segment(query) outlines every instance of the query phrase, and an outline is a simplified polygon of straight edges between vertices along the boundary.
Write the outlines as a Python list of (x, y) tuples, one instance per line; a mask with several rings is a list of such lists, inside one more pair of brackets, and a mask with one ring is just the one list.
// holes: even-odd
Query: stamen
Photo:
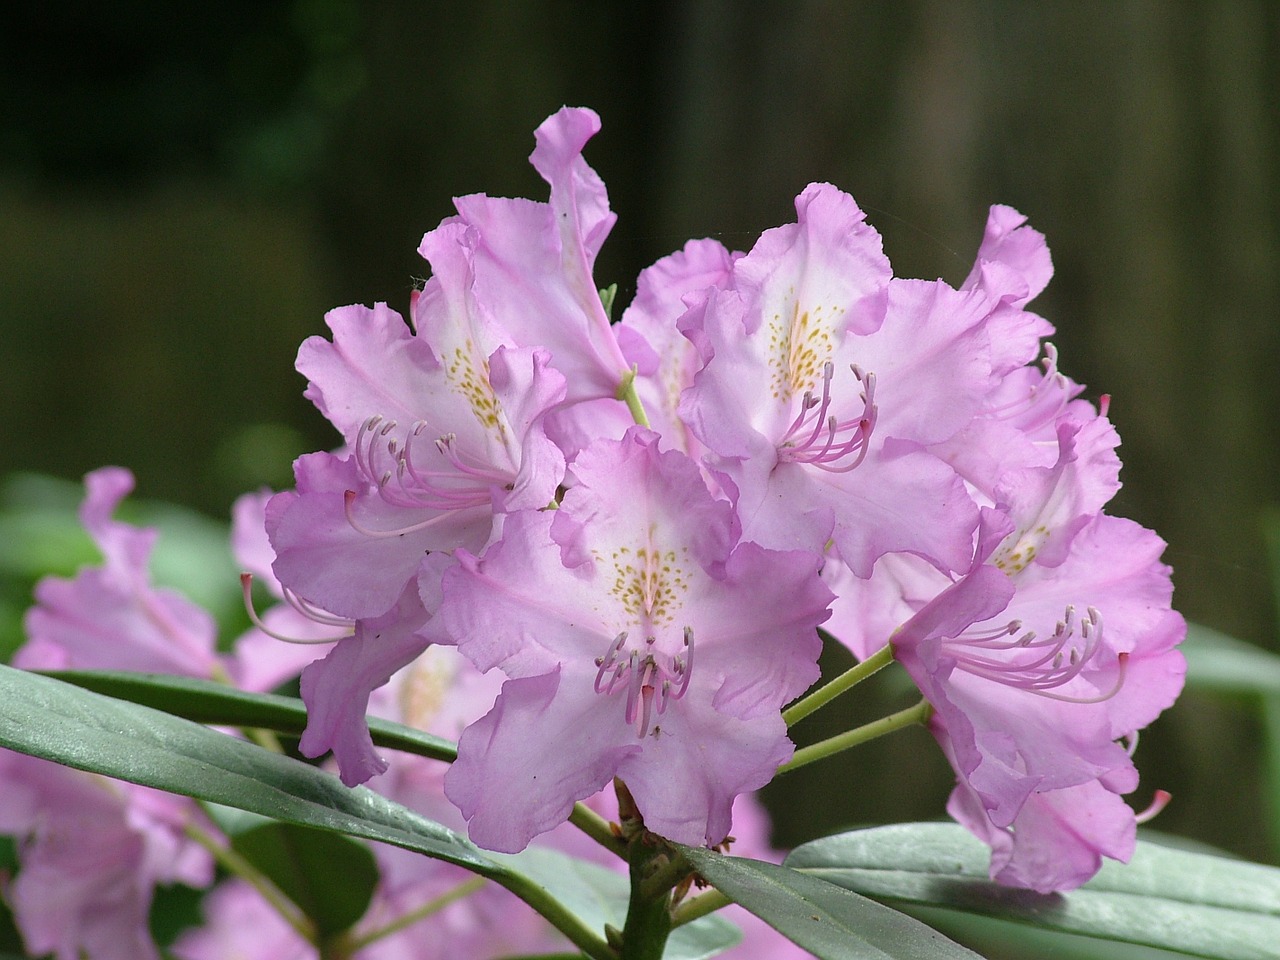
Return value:
[(398, 537), (423, 530), (452, 517), (452, 512), (441, 513), (416, 523), (399, 528), (387, 530), (374, 530), (363, 525), (353, 517), (352, 508), (359, 495), (356, 491), (348, 490), (344, 492), (344, 513), (347, 521), (352, 528), (363, 535), (371, 538), (382, 539)]
[(354, 627), (354, 621), (350, 619), (331, 614), (298, 596), (295, 592), (282, 585), (281, 590), (286, 601), (301, 615), (320, 624), (349, 628)]
[(1126, 751), (1131, 758), (1135, 755), (1139, 742), (1139, 731), (1136, 730), (1122, 738), (1125, 742)]
[(376, 487), (381, 498), (391, 505), (411, 509), (433, 509), (447, 512), (490, 505), (491, 488), (507, 486), (513, 480), (507, 473), (488, 465), (468, 460), (457, 448), (455, 434), (447, 433), (434, 440), (435, 454), (443, 458), (442, 469), (425, 469), (419, 456), (420, 438), (431, 427), (425, 420), (416, 421), (401, 439), (390, 435), (399, 428), (397, 421), (374, 415), (362, 423), (355, 442), (354, 457), (360, 473)]
[[(275, 639), (292, 644), (326, 644), (335, 642), (350, 634), (354, 627), (354, 621), (340, 619), (326, 613), (323, 620), (316, 617), (310, 618), (325, 625), (344, 628), (341, 634), (333, 637), (307, 638), (292, 637), (275, 631), (267, 626), (257, 613), (252, 598), (252, 586), (253, 574), (244, 571), (240, 577), (245, 608), (253, 625), (262, 632)], [(310, 616), (298, 603), (293, 606), (305, 615)], [(286, 597), (290, 596), (286, 590)]]
[(1004, 420), (1017, 420), (1023, 429), (1030, 429), (1055, 421), (1073, 397), (1070, 380), (1058, 371), (1058, 352), (1054, 344), (1047, 341), (1044, 345), (1045, 356), (1042, 361), (1045, 373), (1025, 393), (1006, 402), (989, 408), (986, 412), (986, 416)]
[[(1083, 673), (1101, 647), (1102, 624), (1099, 610), (1088, 606), (1086, 617), (1077, 619), (1074, 605), (1069, 605), (1050, 636), (1039, 640), (1033, 630), (1009, 641), (1022, 627), (1021, 621), (1013, 621), (1003, 626), (943, 640), (947, 651), (956, 662), (957, 668), (976, 676), (1058, 701), (1085, 704), (1103, 702), (1115, 696), (1124, 684), (1129, 654), (1119, 653), (1116, 679), (1111, 689), (1094, 696), (1083, 697), (1054, 692)], [(1081, 641), (1076, 644), (1070, 642), (1077, 633)]]
[(682, 698), (687, 690), (692, 671), (694, 652), (694, 640), (692, 627), (686, 626), (684, 630), (684, 645), (687, 651), (684, 657), (675, 657), (675, 672), (680, 681), (680, 686), (674, 697), (678, 699)]
[(599, 668), (595, 682), (594, 689), (597, 694), (602, 692), (601, 687), (605, 674), (618, 664), (618, 656), (627, 637), (627, 631), (621, 631), (615, 639), (604, 657), (597, 658), (595, 662)]
[(856, 469), (865, 459), (878, 416), (878, 409), (874, 401), (876, 379), (874, 373), (866, 373), (856, 365), (849, 366), (855, 378), (864, 387), (858, 396), (864, 406), (857, 416), (843, 420), (831, 411), (834, 364), (830, 360), (824, 365), (822, 395), (820, 400), (807, 390), (800, 403), (800, 411), (778, 444), (778, 461), (809, 464), (829, 472), (842, 473)]
[(687, 691), (692, 671), (693, 645), (693, 630), (685, 626), (682, 652), (671, 657), (662, 652), (658, 636), (646, 636), (641, 648), (627, 650), (628, 631), (619, 632), (604, 655), (593, 660), (598, 669), (593, 687), (597, 694), (611, 694), (625, 683), (627, 692), (624, 713), (625, 722), (636, 730), (639, 739), (648, 733), (654, 714), (663, 715), (671, 701), (681, 699)]

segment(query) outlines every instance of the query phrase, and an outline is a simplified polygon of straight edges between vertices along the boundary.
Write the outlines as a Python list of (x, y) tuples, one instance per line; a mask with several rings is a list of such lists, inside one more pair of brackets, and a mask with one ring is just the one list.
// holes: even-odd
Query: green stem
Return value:
[(900, 729), (926, 722), (932, 714), (933, 708), (925, 699), (911, 707), (816, 743), (797, 750), (791, 760), (778, 768), (778, 773), (785, 773)]
[(892, 645), (887, 645), (865, 660), (855, 665), (844, 673), (795, 703), (781, 714), (789, 727), (809, 715), (835, 698), (890, 664), (893, 660)]
[(673, 928), (681, 926), (717, 911), (732, 902), (727, 896), (715, 889), (711, 889), (681, 904), (674, 912), (672, 923)]
[(626, 845), (624, 840), (614, 834), (607, 820), (579, 801), (574, 807), (568, 820), (600, 845), (624, 860), (626, 859)]
[(641, 889), (642, 896), (647, 899), (657, 899), (673, 889), (682, 881), (693, 873), (693, 869), (682, 856), (676, 854), (653, 870), (648, 875), (642, 882)]
[(618, 960), (618, 956), (602, 937), (556, 899), (541, 885), (521, 874), (505, 873), (492, 878), (538, 912), (591, 960)]
[(462, 899), (483, 887), (486, 881), (483, 877), (475, 876), (459, 884), (452, 889), (381, 927), (349, 939), (346, 944), (347, 954), (353, 954), (371, 943), (402, 930), (438, 912), (450, 904)]
[(680, 859), (673, 849), (654, 835), (642, 830), (631, 839), (628, 851), (630, 862), (630, 895), (625, 925), (622, 932), (619, 953), (620, 960), (661, 960), (671, 928), (671, 905), (670, 886), (663, 882), (669, 874), (672, 862)]
[(636, 424), (648, 428), (650, 424), (642, 403), (635, 389), (634, 383), (638, 370), (634, 367), (624, 375), (617, 389), (616, 397), (625, 403)]
[(301, 937), (313, 945), (317, 944), (317, 935), (312, 923), (292, 901), (265, 875), (233, 849), (225, 845), (216, 837), (194, 824), (188, 823), (185, 828), (186, 835), (210, 852), (217, 862), (231, 873), (249, 883), (262, 897), (294, 930)]

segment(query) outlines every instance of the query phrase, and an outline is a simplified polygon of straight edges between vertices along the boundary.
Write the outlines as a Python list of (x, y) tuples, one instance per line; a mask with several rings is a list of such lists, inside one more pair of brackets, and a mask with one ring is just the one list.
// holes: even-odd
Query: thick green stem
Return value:
[(893, 660), (892, 646), (887, 644), (870, 657), (854, 666), (844, 673), (795, 703), (781, 714), (789, 727), (809, 715), (835, 698), (890, 664)]
[(621, 858), (626, 860), (626, 843), (610, 829), (609, 822), (584, 804), (580, 802), (575, 804), (568, 821), (577, 827), (603, 847)]
[(925, 699), (911, 707), (819, 742), (797, 750), (791, 760), (778, 768), (778, 773), (785, 773), (900, 729), (926, 722), (932, 714), (932, 707)]
[[(661, 960), (671, 928), (670, 891), (671, 884), (664, 883), (672, 861), (679, 856), (655, 835), (643, 832), (632, 838), (629, 846), (631, 890), (627, 916), (622, 935), (619, 953), (620, 960)], [(655, 880), (660, 892), (650, 892)]]

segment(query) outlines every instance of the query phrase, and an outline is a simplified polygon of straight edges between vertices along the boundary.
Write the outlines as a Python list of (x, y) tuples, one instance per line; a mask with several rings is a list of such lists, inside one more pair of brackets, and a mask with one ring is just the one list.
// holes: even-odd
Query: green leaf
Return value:
[[(628, 908), (629, 882), (625, 874), (548, 849), (531, 847), (517, 855), (489, 854), (493, 859), (510, 866), (542, 885), (560, 902), (593, 929), (603, 929), (606, 923), (622, 930)], [(707, 916), (678, 928), (668, 938), (663, 960), (706, 960), (736, 945), (741, 939), (741, 932), (733, 923), (720, 916)]]
[(279, 822), (270, 822), (237, 834), (232, 840), (232, 847), (263, 873), (312, 920), (319, 936), (328, 938), (353, 926), (367, 911), (379, 879), (378, 865), (368, 847), (340, 834)]
[[(101, 671), (48, 671), (47, 676), (122, 700), (151, 707), (195, 722), (243, 728), (261, 728), (299, 736), (307, 723), (306, 706), (299, 699), (266, 694), (250, 693), (213, 681), (167, 675)], [(457, 758), (456, 745), (449, 741), (397, 723), (370, 718), (368, 722), (374, 744), (448, 762)]]
[(1180, 647), (1188, 661), (1187, 682), (1189, 687), (1225, 692), (1264, 695), (1280, 695), (1280, 656), (1199, 624), (1188, 624), (1187, 638)]
[(462, 836), (366, 789), (345, 787), (332, 774), (172, 715), (83, 690), (51, 678), (0, 666), (0, 745), (76, 768), (257, 813), (275, 819), (395, 844), (490, 875), (503, 871)]
[(978, 955), (950, 940), (918, 920), (821, 879), (782, 866), (755, 860), (724, 856), (708, 850), (681, 846), (680, 851), (706, 880), (716, 888), (820, 960), (979, 960)]
[(243, 810), (295, 824), (389, 843), (467, 868), (496, 881), (529, 903), (590, 957), (603, 958), (611, 956), (600, 935), (547, 893), (544, 887), (515, 868), (492, 859), (459, 834), (365, 788), (347, 788), (327, 772), (180, 718), (137, 704), (123, 702), (48, 677), (0, 666), (0, 746), (83, 770)]
[(852, 832), (801, 845), (787, 859), (788, 866), (861, 894), (888, 901), (950, 908), (1072, 933), (1157, 947), (1218, 960), (1264, 960), (1275, 957), (1280, 938), (1280, 869), (1141, 842), (1129, 866), (1108, 862), (1091, 882), (1071, 893), (1046, 895), (999, 886), (987, 880), (989, 850), (957, 824), (902, 824)]
[(985, 955), (1004, 958), (1050, 958), (1054, 960), (1144, 960), (1186, 960), (1186, 954), (1147, 946), (1109, 941), (1102, 944), (1095, 938), (1065, 933), (948, 909), (901, 905), (908, 913)]

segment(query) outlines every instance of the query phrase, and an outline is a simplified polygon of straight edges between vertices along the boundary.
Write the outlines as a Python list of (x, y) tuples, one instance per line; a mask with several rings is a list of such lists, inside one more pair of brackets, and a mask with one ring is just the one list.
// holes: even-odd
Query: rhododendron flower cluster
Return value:
[(897, 278), (856, 201), (830, 184), (811, 184), (796, 200), (796, 222), (766, 231), (746, 254), (697, 240), (641, 273), (634, 303), (611, 325), (591, 268), (612, 221), (604, 186), (580, 154), (599, 122), (591, 111), (565, 108), (538, 128), (532, 163), (550, 186), (549, 203), (469, 195), (421, 244), (432, 275), (412, 301), (409, 322), (385, 304), (332, 311), (332, 340), (309, 339), (298, 356), (309, 395), (342, 433), (344, 448), (299, 459), (296, 490), (275, 497), (266, 512), (277, 577), (304, 609), (352, 620), (351, 634), (304, 673), (303, 694), (313, 715), (303, 749), (317, 755), (332, 748), (348, 784), (384, 771), (360, 719), (371, 692), (431, 644), (454, 646), (478, 668), (508, 677), (491, 710), (462, 733), (459, 758), (444, 784), (481, 846), (517, 851), (616, 776), (626, 782), (650, 828), (680, 842), (717, 844), (729, 834), (732, 798), (761, 785), (793, 754), (780, 711), (816, 680), (819, 624), (862, 659), (888, 654), (902, 662), (933, 708), (929, 723), (958, 775), (950, 812), (993, 847), (993, 878), (1042, 890), (1072, 888), (1096, 871), (1102, 854), (1124, 860), (1133, 848), (1135, 813), (1118, 797), (1137, 786), (1127, 742), (1173, 700), (1182, 685), (1181, 619), (1169, 609), (1170, 581), (1154, 534), (1103, 512), (1118, 485), (1115, 430), (1058, 368), (1049, 322), (1025, 308), (1052, 274), (1047, 246), (1013, 209), (994, 207), (971, 276), (960, 286)]
[[(634, 836), (771, 857), (754, 790), (833, 747), (794, 748), (787, 728), (878, 669), (897, 661), (923, 697), (877, 732), (924, 721), (956, 773), (947, 812), (990, 847), (992, 880), (1044, 892), (1070, 890), (1135, 849), (1136, 736), (1179, 695), (1185, 668), (1162, 540), (1105, 509), (1119, 487), (1118, 435), (1099, 404), (1059, 370), (1051, 323), (1027, 309), (1053, 273), (1046, 241), (1012, 208), (992, 207), (973, 269), (961, 285), (898, 278), (854, 198), (829, 184), (809, 184), (795, 200), (796, 221), (765, 231), (745, 253), (697, 239), (644, 270), (618, 319), (593, 267), (614, 220), (603, 183), (581, 155), (600, 123), (590, 110), (565, 108), (538, 127), (532, 163), (551, 189), (548, 202), (469, 195), (420, 244), (431, 275), (402, 313), (385, 303), (336, 309), (297, 355), (308, 397), (339, 432), (337, 447), (298, 458), (293, 490), (245, 495), (236, 505), (233, 542), (255, 628), (219, 653), (212, 617), (182, 596), (153, 586), (146, 567), (155, 535), (112, 518), (134, 480), (119, 467), (90, 473), (80, 519), (104, 554), (104, 565), (40, 583), (15, 665), (39, 669), (119, 669), (207, 678), (262, 692), (297, 677), (308, 716), (299, 751), (331, 763), (347, 786), (362, 784), (493, 851), (517, 854), (535, 840), (587, 859), (622, 854)], [(21, 870), (7, 892), (29, 946), (65, 957), (155, 956), (144, 926), (156, 883), (209, 886), (220, 827), (200, 804), (0, 752), (0, 830), (17, 835)], [(474, 957), (556, 950), (564, 939), (521, 900), (452, 863), (377, 846), (378, 889), (347, 943), (355, 957)], [(304, 956), (316, 942), (250, 885), (233, 879), (204, 900), (206, 923), (174, 945), (182, 958)], [(455, 763), (377, 751), (366, 721), (373, 713), (458, 741)], [(814, 692), (824, 639), (847, 647), (859, 664)], [(592, 855), (565, 823), (579, 803), (623, 822), (599, 825)], [(750, 917), (742, 957), (798, 950)], [(425, 903), (447, 938), (424, 938), (413, 931)], [(262, 615), (252, 611), (254, 580), (276, 601)], [(657, 895), (694, 881), (691, 866)], [(72, 863), (82, 837), (90, 862)]]

